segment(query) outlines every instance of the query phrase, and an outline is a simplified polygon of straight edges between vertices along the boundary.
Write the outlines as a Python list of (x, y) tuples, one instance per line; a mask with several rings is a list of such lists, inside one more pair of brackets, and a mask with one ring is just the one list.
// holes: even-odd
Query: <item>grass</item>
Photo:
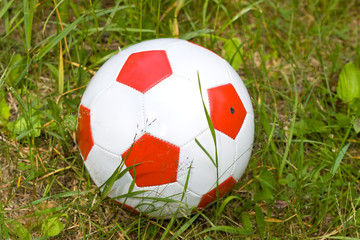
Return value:
[[(356, 109), (342, 102), (337, 93), (337, 84), (341, 70), (346, 63), (351, 62), (360, 67), (360, 4), (357, 0), (253, 1), (191, 1), (183, 0), (91, 1), (16, 1), (2, 0), (0, 4), (0, 179), (0, 235), (4, 239), (45, 239), (51, 236), (58, 239), (236, 239), (246, 235), (248, 239), (360, 239), (359, 138), (354, 124), (360, 117)], [(75, 133), (77, 108), (86, 85), (93, 74), (117, 49), (148, 39), (160, 37), (180, 37), (200, 44), (227, 58), (241, 75), (251, 95), (256, 119), (256, 132), (253, 154), (246, 172), (230, 194), (219, 203), (188, 218), (165, 220), (153, 220), (131, 214), (108, 199), (102, 199), (85, 169), (75, 144)]]

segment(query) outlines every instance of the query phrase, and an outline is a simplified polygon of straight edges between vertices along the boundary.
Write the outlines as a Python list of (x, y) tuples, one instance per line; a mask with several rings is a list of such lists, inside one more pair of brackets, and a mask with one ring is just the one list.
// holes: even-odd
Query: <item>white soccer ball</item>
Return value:
[[(82, 98), (79, 110), (77, 129), (77, 143), (86, 166), (95, 184), (103, 190), (111, 188), (107, 195), (126, 207), (151, 217), (170, 218), (175, 214), (179, 217), (188, 215), (207, 206), (231, 190), (243, 173), (248, 163), (251, 154), (254, 135), (254, 115), (250, 98), (245, 86), (237, 73), (224, 59), (207, 49), (187, 41), (176, 39), (156, 39), (137, 44), (123, 50), (106, 61), (90, 81)], [(211, 120), (207, 118), (205, 107)]]

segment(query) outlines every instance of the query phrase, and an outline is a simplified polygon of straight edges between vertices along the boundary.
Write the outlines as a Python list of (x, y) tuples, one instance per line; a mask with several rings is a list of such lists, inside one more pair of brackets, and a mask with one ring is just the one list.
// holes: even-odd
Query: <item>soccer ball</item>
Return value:
[(152, 217), (166, 218), (187, 216), (204, 208), (231, 190), (243, 173), (248, 163), (251, 154), (254, 135), (254, 115), (250, 98), (245, 86), (235, 70), (222, 58), (208, 49), (184, 40), (174, 39), (157, 39), (143, 42), (122, 50), (105, 62), (93, 77), (87, 87), (80, 103), (76, 133), (78, 146), (87, 169), (95, 184), (103, 190), (108, 189), (105, 194), (127, 208)]

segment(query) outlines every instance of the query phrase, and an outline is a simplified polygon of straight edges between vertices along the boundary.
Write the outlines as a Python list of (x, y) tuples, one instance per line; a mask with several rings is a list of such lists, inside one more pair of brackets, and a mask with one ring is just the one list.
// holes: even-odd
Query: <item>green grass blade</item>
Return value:
[(331, 239), (346, 240), (359, 240), (359, 239), (358, 237), (354, 237), (340, 236), (326, 236), (327, 239)]
[(192, 226), (192, 225), (196, 219), (200, 216), (200, 213), (198, 213), (193, 216), (186, 222), (182, 225), (180, 229), (176, 231), (174, 235), (172, 236), (170, 240), (172, 240), (176, 239), (191, 226)]
[(124, 34), (129, 32), (132, 33), (132, 32), (137, 33), (141, 32), (146, 33), (155, 33), (155, 30), (151, 29), (147, 29), (131, 28), (113, 27), (111, 26), (112, 25), (103, 27), (95, 28), (89, 28), (88, 31), (90, 33), (95, 33), (100, 31), (113, 32), (121, 33), (123, 32)]
[(32, 133), (38, 129), (32, 128), (30, 129), (29, 129), (23, 132), (16, 137), (16, 140), (19, 141), (25, 137), (29, 135), (29, 136), (33, 135), (30, 133)]
[[(134, 191), (121, 195), (111, 198), (112, 199), (116, 199), (114, 200), (118, 199), (123, 198), (128, 198), (133, 197), (131, 198), (135, 198), (137, 197), (135, 196), (140, 195), (147, 192), (147, 190), (141, 190), (137, 191)], [(146, 199), (153, 199), (155, 198), (147, 197), (149, 198), (138, 197), (136, 198)]]
[(223, 211), (228, 203), (233, 200), (241, 200), (241, 198), (237, 196), (229, 196), (225, 199), (224, 199), (222, 203), (218, 209), (217, 208), (216, 214), (220, 216), (220, 215)]
[[(17, 21), (15, 25), (10, 29), (6, 29), (7, 30), (6, 35), (1, 38), (1, 40), (7, 39), (8, 36), (12, 34), (11, 33), (15, 30), (18, 29), (19, 26), (23, 23), (24, 19), (25, 18), (22, 18), (18, 21)], [(12, 23), (16, 21), (17, 18), (21, 16), (22, 10), (19, 10), (12, 18), (10, 22), (9, 27), (10, 28), (11, 25), (12, 27)]]
[(11, 63), (11, 59), (10, 62), (3, 71), (3, 72), (0, 77), (0, 89), (1, 89), (3, 85), (4, 85), (7, 78), (8, 72), (9, 72), (9, 68)]
[(1, 19), (5, 14), (8, 10), (14, 1), (15, 0), (10, 0), (12, 1), (7, 2), (2, 8), (0, 11), (0, 21)]
[(35, 200), (30, 203), (30, 206), (36, 205), (44, 201), (51, 199), (55, 199), (71, 197), (76, 197), (81, 196), (87, 194), (94, 191), (92, 190), (94, 189), (88, 189), (90, 190), (82, 191), (69, 191), (53, 195), (45, 197)]
[(167, 236), (171, 230), (171, 229), (174, 224), (177, 217), (176, 218), (176, 214), (174, 214), (170, 220), (168, 224), (165, 229), (164, 233), (163, 233), (161, 238), (160, 240), (168, 239)]
[(32, 28), (33, 23), (34, 11), (34, 1), (32, 0), (23, 0), (24, 21), (25, 42), (26, 50), (27, 51), (29, 51), (31, 47)]
[(215, 149), (217, 145), (216, 142), (216, 138), (215, 129), (212, 122), (210, 115), (206, 107), (203, 97), (201, 85), (199, 72), (197, 72), (198, 82), (200, 93), (206, 117), (209, 127), (210, 130), (215, 144)]
[(65, 0), (61, 0), (61, 1), (56, 4), (56, 5), (52, 10), (45, 21), (44, 24), (42, 33), (43, 33), (44, 36), (45, 34), (45, 30), (48, 22), (53, 14), (58, 8), (59, 7), (60, 7)]
[(293, 87), (294, 89), (294, 100), (293, 107), (292, 116), (290, 124), (289, 133), (289, 137), (288, 137), (286, 145), (284, 154), (281, 160), (280, 166), (279, 169), (279, 177), (282, 178), (283, 172), (289, 153), (291, 144), (292, 144), (292, 140), (294, 132), (295, 122), (296, 124), (296, 119), (298, 108), (298, 98), (296, 82), (295, 77), (293, 77), (294, 81)]
[(237, 14), (226, 24), (222, 26), (218, 33), (219, 36), (221, 33), (233, 23), (248, 12), (253, 9), (262, 2), (265, 0), (260, 0), (256, 2), (248, 5), (248, 6), (244, 8)]
[[(210, 159), (214, 164), (216, 168), (216, 195), (218, 199), (219, 197), (219, 178), (220, 180), (219, 171), (219, 164), (217, 142), (216, 138), (216, 134), (215, 129), (213, 124), (209, 113), (206, 107), (203, 97), (201, 85), (199, 72), (197, 72), (198, 83), (200, 92), (200, 94), (203, 105), (204, 110), (209, 128), (210, 129), (214, 144), (215, 154), (215, 162), (214, 159), (210, 157)], [(205, 150), (205, 153), (209, 156), (211, 155), (204, 149), (200, 143), (196, 140), (196, 143), (200, 146), (203, 151)], [(219, 203), (217, 200), (217, 207)], [(216, 218), (219, 216), (215, 215)]]
[(243, 236), (249, 236), (253, 234), (253, 232), (247, 229), (237, 227), (229, 226), (213, 226), (215, 227), (211, 227), (197, 234), (200, 235), (210, 232), (224, 232), (229, 234), (233, 234)]
[(62, 41), (60, 41), (60, 49), (59, 58), (58, 75), (58, 91), (59, 95), (63, 94), (64, 90), (64, 66), (62, 45)]
[(189, 40), (197, 37), (201, 37), (206, 36), (214, 32), (214, 31), (215, 30), (211, 29), (203, 28), (205, 29), (195, 30), (197, 31), (188, 32), (182, 35), (181, 36), (180, 38), (185, 40)]
[(195, 141), (197, 144), (208, 157), (212, 162), (216, 168), (217, 165), (215, 161), (209, 153), (195, 137)]
[[(215, 150), (215, 162), (214, 159), (210, 157), (211, 160), (214, 164), (217, 169), (218, 167), (218, 160), (217, 145), (215, 129), (213, 124), (209, 113), (206, 107), (203, 97), (201, 85), (199, 72), (197, 72), (198, 82), (201, 98), (203, 105), (204, 110), (209, 128), (210, 129), (214, 144)], [(196, 139), (198, 145), (202, 148), (209, 157), (211, 155), (203, 148), (201, 144), (199, 145), (199, 143)], [(218, 175), (217, 178), (218, 180)], [(218, 171), (217, 172), (218, 174)]]
[(335, 175), (339, 167), (341, 162), (347, 151), (350, 145), (350, 143), (347, 144), (341, 149), (336, 158), (334, 164), (331, 169), (330, 172), (332, 175), (333, 176)]
[(191, 162), (189, 167), (185, 183), (184, 185), (184, 189), (182, 193), (181, 201), (183, 201), (184, 198), (186, 194), (187, 190), (190, 177), (192, 167), (192, 163), (194, 162)]
[(115, 170), (108, 180), (101, 186), (99, 187), (102, 188), (102, 196), (103, 198), (107, 196), (110, 192), (114, 184), (117, 180), (121, 178), (128, 172), (132, 169), (135, 169), (136, 166), (140, 164), (140, 163), (130, 166), (121, 171), (120, 171), (123, 167), (124, 166), (124, 162), (122, 162)]
[(46, 54), (57, 44), (68, 34), (84, 19), (84, 16), (81, 16), (81, 17), (77, 19), (69, 25), (55, 37), (46, 45), (42, 48), (36, 56), (36, 60), (38, 60), (44, 57), (45, 53)]
[(18, 103), (21, 107), (22, 110), (26, 112), (28, 111), (28, 107), (26, 103), (23, 100), (19, 94), (14, 88), (10, 87), (10, 89), (9, 89), (14, 96)]

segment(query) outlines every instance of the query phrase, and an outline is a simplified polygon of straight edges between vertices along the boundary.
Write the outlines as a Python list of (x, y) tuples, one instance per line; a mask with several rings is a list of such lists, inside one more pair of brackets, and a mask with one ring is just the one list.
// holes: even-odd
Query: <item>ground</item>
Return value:
[[(358, 0), (254, 1), (161, 1), (157, 0), (119, 1), (25, 1), (21, 3), (6, 0), (0, 3), (0, 137), (0, 235), (5, 239), (44, 239), (51, 235), (57, 239), (235, 239), (243, 237), (249, 239), (356, 239), (360, 237), (359, 178), (359, 101), (345, 102), (339, 93), (338, 85), (342, 71), (347, 63), (353, 63), (358, 70), (360, 66), (360, 4)], [(254, 149), (247, 170), (231, 192), (211, 207), (188, 218), (165, 220), (150, 219), (133, 214), (100, 194), (86, 170), (75, 143), (76, 119), (79, 103), (87, 83), (101, 65), (121, 48), (146, 40), (161, 37), (182, 38), (204, 46), (228, 60), (243, 79), (252, 99), (256, 125)]]

